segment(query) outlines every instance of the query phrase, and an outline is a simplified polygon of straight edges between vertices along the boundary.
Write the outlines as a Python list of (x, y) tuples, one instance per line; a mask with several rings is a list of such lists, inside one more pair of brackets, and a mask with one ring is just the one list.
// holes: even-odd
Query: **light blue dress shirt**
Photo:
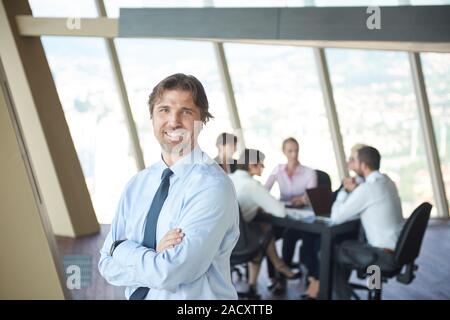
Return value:
[[(156, 239), (158, 243), (169, 230), (180, 227), (186, 235), (180, 244), (158, 253), (141, 245), (143, 240), (146, 218), (152, 201), (161, 181), (161, 173), (168, 167), (162, 160), (134, 176), (126, 186), (118, 205), (117, 211), (112, 223), (110, 231), (100, 252), (99, 270), (101, 274), (111, 285), (126, 286), (125, 295), (127, 299), (139, 287), (151, 288), (146, 299), (237, 299), (237, 294), (231, 280), (230, 269), (230, 256), (239, 236), (239, 215), (236, 193), (231, 181), (221, 168), (197, 146), (193, 151), (170, 167), (174, 173), (171, 177), (168, 196), (161, 210), (157, 225)], [(127, 239), (118, 246), (111, 257), (109, 253), (112, 242)]]

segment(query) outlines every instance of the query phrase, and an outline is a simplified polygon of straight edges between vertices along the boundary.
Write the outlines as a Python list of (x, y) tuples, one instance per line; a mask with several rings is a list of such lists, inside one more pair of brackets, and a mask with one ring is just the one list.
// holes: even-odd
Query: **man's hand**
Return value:
[(348, 192), (351, 192), (359, 185), (355, 182), (357, 181), (353, 178), (345, 178), (343, 182), (344, 189)]
[(163, 251), (169, 248), (173, 248), (173, 247), (181, 242), (185, 234), (184, 234), (180, 228), (176, 228), (167, 232), (161, 240), (157, 245), (156, 251), (159, 252)]

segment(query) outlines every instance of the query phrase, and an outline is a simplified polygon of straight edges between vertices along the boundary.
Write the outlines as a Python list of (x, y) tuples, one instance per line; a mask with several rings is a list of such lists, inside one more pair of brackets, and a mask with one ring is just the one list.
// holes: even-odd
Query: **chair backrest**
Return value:
[(246, 256), (250, 256), (254, 255), (260, 251), (259, 236), (254, 230), (250, 228), (249, 224), (244, 220), (240, 208), (239, 209), (239, 223), (240, 235), (236, 244), (232, 252), (232, 259), (238, 257)]
[(238, 241), (235, 246), (233, 250), (234, 253), (243, 251), (248, 245), (248, 239), (247, 234), (248, 228), (247, 224), (243, 219), (240, 207), (239, 208), (239, 225), (240, 235)]
[(432, 206), (430, 203), (424, 202), (416, 208), (412, 214), (407, 220), (402, 230), (396, 245), (394, 260), (397, 265), (402, 266), (413, 263), (416, 258), (418, 257), (423, 239), (428, 223)]
[(332, 186), (330, 177), (326, 172), (319, 170), (315, 170), (317, 175), (317, 176), (318, 187), (327, 187), (330, 191), (332, 190)]

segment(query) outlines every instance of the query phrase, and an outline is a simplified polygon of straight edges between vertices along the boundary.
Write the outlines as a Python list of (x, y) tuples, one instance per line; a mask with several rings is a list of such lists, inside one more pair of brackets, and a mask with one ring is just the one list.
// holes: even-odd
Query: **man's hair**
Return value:
[(238, 140), (237, 136), (234, 135), (230, 133), (223, 132), (217, 137), (216, 144), (217, 147), (222, 146), (220, 145), (224, 146), (228, 144), (232, 144), (236, 145)]
[(358, 143), (356, 144), (351, 148), (351, 152), (356, 152), (362, 148), (364, 147), (368, 147), (367, 146), (366, 144)]
[(255, 165), (259, 163), (264, 161), (265, 157), (264, 153), (258, 150), (254, 149), (245, 149), (243, 153), (240, 156), (237, 163), (237, 169), (248, 171), (250, 163)]
[(296, 146), (300, 146), (299, 145), (298, 141), (294, 138), (292, 137), (288, 137), (290, 138), (285, 139), (282, 144), (282, 148), (283, 152), (287, 143), (292, 142), (298, 145)]
[(211, 118), (215, 118), (208, 112), (209, 106), (207, 97), (203, 86), (199, 80), (193, 76), (180, 73), (178, 73), (167, 77), (158, 83), (153, 89), (152, 93), (150, 94), (149, 101), (150, 116), (152, 117), (154, 107), (157, 101), (162, 95), (164, 91), (169, 90), (178, 90), (187, 91), (191, 93), (194, 104), (200, 109), (200, 113), (202, 122), (205, 123)]
[(365, 146), (358, 150), (358, 157), (359, 161), (364, 163), (372, 170), (379, 170), (380, 166), (381, 156), (378, 150), (370, 146)]

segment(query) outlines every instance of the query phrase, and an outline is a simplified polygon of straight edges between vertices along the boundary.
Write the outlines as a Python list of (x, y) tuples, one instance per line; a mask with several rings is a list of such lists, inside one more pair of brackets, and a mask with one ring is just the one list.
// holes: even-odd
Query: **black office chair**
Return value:
[(325, 187), (329, 188), (330, 192), (332, 189), (331, 179), (330, 177), (326, 172), (319, 170), (315, 170), (317, 175), (317, 180), (319, 188), (320, 187)]
[[(425, 232), (429, 221), (432, 205), (426, 202), (424, 202), (414, 210), (412, 214), (407, 220), (398, 239), (394, 253), (392, 256), (392, 262), (389, 267), (380, 266), (381, 276), (380, 289), (370, 289), (365, 286), (351, 283), (352, 295), (355, 299), (360, 300), (360, 297), (356, 294), (355, 290), (361, 290), (368, 291), (368, 300), (381, 300), (382, 290), (382, 284), (395, 276), (398, 281), (404, 284), (409, 284), (415, 279), (415, 272), (419, 267), (414, 263), (419, 254)], [(371, 262), (364, 267), (357, 270), (358, 278), (363, 279), (367, 277), (366, 271)], [(404, 272), (402, 273), (403, 268)]]
[[(231, 274), (236, 273), (240, 281), (244, 276), (248, 281), (248, 262), (253, 261), (258, 259), (262, 259), (263, 251), (264, 247), (259, 234), (255, 232), (243, 218), (241, 211), (239, 208), (239, 223), (240, 235), (238, 241), (235, 246), (233, 250), (230, 258), (231, 270)], [(238, 292), (238, 296), (241, 298), (247, 298), (246, 293)], [(245, 271), (240, 271), (242, 267)]]

